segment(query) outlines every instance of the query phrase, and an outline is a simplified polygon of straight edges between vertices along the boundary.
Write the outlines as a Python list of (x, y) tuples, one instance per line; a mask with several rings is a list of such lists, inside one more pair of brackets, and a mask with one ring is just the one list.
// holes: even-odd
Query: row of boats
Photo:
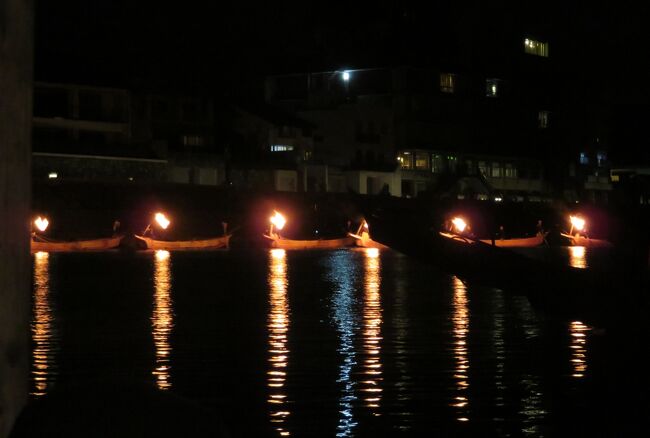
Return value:
[[(143, 233), (130, 235), (116, 233), (110, 237), (85, 240), (59, 241), (47, 238), (43, 235), (49, 224), (48, 219), (40, 216), (34, 221), (35, 231), (32, 232), (31, 247), (32, 252), (66, 252), (110, 250), (124, 246), (154, 250), (208, 250), (229, 248), (232, 232), (228, 232), (225, 223), (223, 235), (205, 239), (179, 240), (166, 240), (158, 239), (153, 236), (153, 228), (167, 229), (171, 222), (162, 212), (154, 214), (154, 221), (148, 225)], [(267, 240), (271, 247), (291, 250), (310, 249), (335, 249), (356, 246), (374, 248), (387, 248), (383, 243), (373, 240), (370, 236), (368, 223), (363, 219), (356, 232), (348, 232), (346, 236), (332, 239), (320, 239), (302, 240), (288, 239), (279, 234), (288, 220), (280, 213), (276, 211), (269, 219), (270, 225), (268, 233), (263, 233), (263, 238)], [(469, 230), (467, 222), (462, 217), (454, 217), (446, 228), (439, 232), (440, 236), (469, 244), (485, 244), (503, 248), (534, 247), (544, 245), (548, 233), (541, 231), (532, 237), (508, 239), (501, 238), (489, 239), (475, 239)], [(610, 246), (608, 241), (588, 238), (583, 234), (585, 223), (584, 219), (571, 216), (572, 226), (570, 232), (561, 234), (574, 246)]]

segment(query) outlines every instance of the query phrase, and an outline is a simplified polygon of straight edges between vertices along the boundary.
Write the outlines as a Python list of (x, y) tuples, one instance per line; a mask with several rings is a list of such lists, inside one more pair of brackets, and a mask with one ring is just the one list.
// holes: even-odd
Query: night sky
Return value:
[(550, 29), (550, 49), (559, 86), (573, 105), (584, 106), (584, 112), (589, 113), (594, 105), (607, 105), (613, 129), (634, 143), (643, 143), (650, 112), (650, 87), (648, 15), (646, 10), (626, 8), (617, 2), (570, 2), (537, 2), (523, 7), (520, 2), (492, 1), (470, 8), (453, 5), (448, 2), (385, 1), (367, 2), (181, 2), (173, 4), (112, 0), (52, 2), (36, 0), (35, 78), (42, 81), (71, 82), (143, 89), (175, 89), (222, 94), (261, 95), (258, 88), (265, 74), (407, 64), (456, 67), (455, 55), (475, 41), (493, 41), (497, 56), (508, 57), (497, 48), (505, 41), (521, 42), (522, 34)]

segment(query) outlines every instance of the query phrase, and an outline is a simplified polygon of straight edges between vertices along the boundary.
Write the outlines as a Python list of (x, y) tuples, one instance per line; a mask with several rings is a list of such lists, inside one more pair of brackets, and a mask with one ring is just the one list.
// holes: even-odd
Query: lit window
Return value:
[(182, 142), (184, 146), (203, 146), (204, 144), (204, 137), (199, 135), (184, 135), (182, 138)]
[(479, 161), (478, 165), (479, 171), (482, 176), (488, 176), (488, 167), (486, 162), (484, 161)]
[(56, 172), (51, 172), (48, 174), (48, 178), (51, 179), (57, 179), (58, 177), (58, 173)]
[(413, 169), (414, 167), (413, 158), (413, 154), (410, 153), (412, 152), (405, 151), (400, 153), (398, 158), (402, 169)]
[(304, 151), (304, 161), (307, 161), (311, 160), (312, 156), (312, 151)]
[(548, 42), (537, 41), (532, 39), (525, 38), (524, 41), (524, 49), (525, 53), (538, 56), (544, 57), (548, 57)]
[(486, 82), (486, 96), (489, 97), (498, 97), (500, 93), (499, 92), (499, 82), (501, 82), (497, 79), (487, 79)]
[(550, 112), (548, 111), (543, 110), (538, 112), (538, 127), (542, 129), (544, 129), (548, 127), (549, 119)]
[(579, 160), (580, 164), (586, 165), (589, 164), (589, 158), (587, 154), (588, 153), (582, 152), (580, 154)]
[(415, 155), (415, 165), (416, 169), (421, 170), (428, 170), (429, 168), (429, 154), (425, 152), (417, 152)]
[(510, 163), (506, 163), (505, 166), (505, 177), (508, 178), (517, 178), (517, 169)]
[(273, 152), (282, 152), (293, 151), (294, 148), (293, 145), (271, 145), (270, 149), (272, 153)]
[(597, 159), (597, 163), (599, 167), (604, 166), (607, 160), (607, 156), (606, 152), (601, 151), (599, 152), (598, 152), (596, 157)]
[(440, 73), (440, 91), (446, 93), (454, 93), (455, 89), (455, 75), (450, 73)]
[(491, 172), (491, 176), (495, 178), (500, 178), (502, 175), (502, 168), (501, 164), (497, 162), (493, 162), (492, 165)]

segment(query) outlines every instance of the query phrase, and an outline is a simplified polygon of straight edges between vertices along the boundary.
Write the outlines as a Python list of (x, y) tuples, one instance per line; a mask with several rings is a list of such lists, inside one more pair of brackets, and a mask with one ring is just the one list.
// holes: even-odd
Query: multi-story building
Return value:
[(211, 100), (193, 97), (133, 93), (129, 90), (68, 84), (36, 83), (34, 91), (33, 142), (33, 172), (36, 179), (136, 181), (167, 181), (183, 183), (218, 184), (226, 178), (214, 139), (215, 127)]

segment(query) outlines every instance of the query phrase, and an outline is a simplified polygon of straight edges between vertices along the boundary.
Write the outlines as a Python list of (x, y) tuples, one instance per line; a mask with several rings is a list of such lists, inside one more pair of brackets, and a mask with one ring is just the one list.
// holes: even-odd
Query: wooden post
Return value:
[(33, 0), (1, 0), (0, 5), (0, 437), (8, 436), (15, 420), (26, 401), (28, 392), (29, 336), (29, 301), (31, 268), (29, 246), (29, 214), (31, 191), (31, 173), (30, 169), (33, 71)]

